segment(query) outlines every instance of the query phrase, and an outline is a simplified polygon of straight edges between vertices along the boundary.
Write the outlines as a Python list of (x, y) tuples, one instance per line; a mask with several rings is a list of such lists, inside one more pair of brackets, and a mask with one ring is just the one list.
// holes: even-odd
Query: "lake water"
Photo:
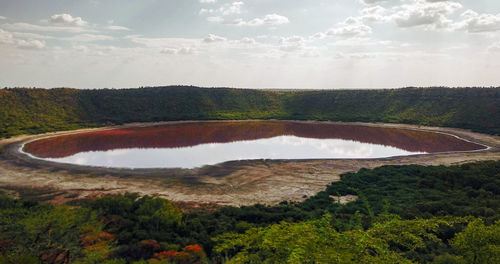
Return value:
[(180, 123), (158, 126), (107, 130), (54, 137), (38, 140), (25, 145), (23, 151), (35, 157), (56, 162), (91, 166), (125, 168), (192, 168), (236, 160), (269, 159), (366, 159), (454, 151), (467, 151), (481, 149), (485, 147), (452, 136), (443, 134), (402, 129), (320, 123), (265, 121), (244, 121), (240, 122), (202, 122)]

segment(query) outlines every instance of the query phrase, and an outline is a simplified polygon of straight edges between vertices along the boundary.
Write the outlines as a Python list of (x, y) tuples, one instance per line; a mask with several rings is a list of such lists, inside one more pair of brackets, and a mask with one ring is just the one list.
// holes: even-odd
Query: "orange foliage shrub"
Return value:
[(85, 248), (100, 248), (106, 245), (110, 241), (114, 240), (114, 236), (112, 234), (105, 232), (95, 232), (95, 230), (91, 230), (93, 231), (80, 235), (81, 243), (81, 245)]
[(80, 242), (81, 246), (87, 250), (97, 252), (107, 258), (109, 253), (109, 248), (114, 242), (115, 236), (107, 232), (102, 232), (98, 229), (92, 226), (90, 226), (85, 228), (80, 236)]
[(170, 261), (174, 263), (183, 264), (187, 264), (200, 263), (206, 256), (201, 246), (196, 244), (194, 245), (189, 245), (183, 248), (182, 251), (177, 251), (171, 250), (159, 252), (154, 254), (154, 258), (149, 260), (152, 261), (164, 259), (168, 259)]
[(174, 258), (177, 254), (177, 252), (172, 250), (168, 250), (170, 251), (164, 251), (157, 253), (154, 254), (154, 257), (160, 259), (170, 258)]
[(141, 249), (146, 250), (152, 253), (161, 251), (161, 245), (155, 240), (142, 240), (144, 241), (140, 241), (138, 245)]
[(114, 239), (114, 235), (111, 234), (107, 232), (102, 232), (100, 233), (99, 234), (99, 238), (102, 240), (112, 240)]
[(192, 251), (194, 253), (203, 253), (203, 251), (202, 247), (197, 244), (193, 245), (188, 245), (182, 250), (188, 251)]

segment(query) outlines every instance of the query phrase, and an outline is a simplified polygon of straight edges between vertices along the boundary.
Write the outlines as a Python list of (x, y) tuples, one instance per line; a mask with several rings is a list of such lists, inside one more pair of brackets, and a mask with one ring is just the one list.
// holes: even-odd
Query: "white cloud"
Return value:
[(321, 57), (322, 54), (318, 48), (312, 48), (304, 51), (301, 55), (301, 57), (308, 58), (317, 58)]
[[(423, 26), (427, 29), (440, 30), (450, 30), (465, 31), (471, 33), (493, 32), (500, 30), (500, 14), (481, 14), (469, 9), (461, 14), (462, 20), (457, 22), (450, 19), (450, 15), (463, 8), (463, 4), (450, 0), (412, 0), (412, 2), (389, 9), (379, 6), (371, 6), (361, 10), (359, 18), (367, 22), (385, 22), (394, 21), (398, 27), (412, 27)], [(369, 4), (373, 4), (382, 1), (371, 0), (362, 2)]]
[(496, 42), (498, 43), (495, 43), (491, 45), (488, 47), (488, 51), (492, 53), (500, 53), (500, 42)]
[(213, 34), (209, 34), (208, 37), (204, 38), (203, 41), (203, 42), (208, 43), (223, 42), (227, 40), (226, 38), (218, 36)]
[(376, 3), (388, 1), (389, 0), (362, 0), (363, 3), (368, 4), (374, 4)]
[(386, 22), (390, 20), (390, 16), (386, 15), (388, 10), (387, 9), (380, 6), (371, 6), (373, 7), (368, 7), (361, 10), (360, 13), (360, 17), (361, 17), (363, 21), (372, 22)]
[[(368, 35), (372, 33), (372, 28), (364, 24), (360, 18), (356, 17), (349, 17), (342, 23), (338, 27), (327, 30), (324, 34), (330, 36), (348, 37), (348, 38)], [(321, 33), (319, 36), (322, 36)], [(314, 35), (318, 36), (318, 34)]]
[(285, 24), (290, 23), (289, 18), (276, 14), (269, 14), (261, 18), (255, 18), (249, 21), (246, 21), (241, 18), (231, 19), (226, 19), (220, 16), (207, 17), (207, 21), (217, 23), (229, 25), (244, 26), (276, 26)]
[(139, 35), (130, 35), (123, 38), (131, 41), (145, 46), (150, 48), (154, 48), (177, 47), (182, 47), (186, 46), (186, 47), (198, 45), (201, 39), (178, 38), (149, 38), (143, 37)]
[(238, 18), (236, 19), (223, 19), (218, 21), (218, 23), (229, 25), (233, 25), (242, 26), (248, 25), (248, 22), (242, 19), (243, 18)]
[[(106, 46), (91, 44), (87, 44), (83, 45), (77, 44), (79, 45), (73, 45), (71, 49), (65, 49), (59, 51), (62, 52), (68, 52), (68, 54), (82, 53), (86, 56), (99, 57), (110, 55), (111, 55), (114, 51), (115, 55), (119, 55), (121, 50), (122, 51), (126, 49), (120, 49), (116, 47), (112, 46)], [(122, 56), (124, 54), (122, 53), (121, 53)]]
[[(389, 0), (361, 0), (361, 2), (367, 4), (367, 5), (378, 4), (376, 3), (391, 1)], [(422, 1), (429, 2), (441, 2), (456, 1), (454, 0), (424, 0)]]
[(200, 15), (207, 14), (212, 14), (216, 13), (225, 16), (237, 14), (241, 14), (243, 5), (244, 5), (244, 2), (238, 1), (237, 2), (233, 2), (229, 4), (222, 5), (221, 7), (214, 9), (210, 9), (204, 8), (200, 9), (199, 13)]
[(87, 25), (88, 23), (85, 21), (80, 17), (73, 17), (72, 15), (68, 14), (56, 14), (52, 16), (51, 16), (49, 20), (50, 23), (67, 26), (71, 26), (82, 27)]
[(12, 32), (12, 33), (16, 38), (29, 39), (54, 39), (54, 37), (34, 33), (22, 32)]
[(366, 59), (371, 59), (376, 57), (376, 54), (366, 53), (354, 53), (347, 55), (350, 57), (348, 58), (361, 60)]
[(45, 48), (45, 42), (40, 40), (17, 40), (16, 45), (18, 48), (27, 49), (41, 49)]
[(130, 31), (130, 29), (126, 27), (113, 25), (108, 26), (106, 28), (110, 30), (121, 31)]
[(86, 32), (95, 32), (95, 30), (91, 30), (86, 28), (80, 27), (57, 26), (45, 26), (37, 25), (26, 23), (5, 23), (7, 24), (2, 24), (2, 27), (9, 30), (16, 31), (29, 31), (52, 32), (67, 32), (71, 33)]
[(231, 3), (222, 5), (218, 8), (204, 8), (200, 9), (199, 14), (202, 15), (207, 14), (211, 14), (211, 16), (207, 17), (207, 21), (217, 23), (229, 25), (248, 26), (275, 26), (290, 23), (289, 19), (287, 17), (273, 13), (274, 14), (268, 14), (262, 17), (256, 18), (249, 20), (245, 20), (242, 18), (225, 18), (225, 17), (237, 15), (242, 13), (242, 9), (245, 3), (241, 1), (236, 1)]
[(288, 52), (292, 52), (297, 51), (304, 49), (305, 45), (305, 40), (303, 37), (299, 36), (290, 36), (292, 37), (281, 38), (280, 41), (280, 50)]
[(177, 53), (178, 54), (185, 55), (194, 54), (196, 50), (194, 48), (190, 47), (184, 47), (180, 49), (179, 49)]
[(464, 20), (456, 23), (455, 26), (457, 30), (464, 30), (471, 33), (491, 32), (500, 30), (500, 14), (496, 15), (488, 14), (479, 14), (471, 10), (468, 10), (461, 15), (464, 19)]
[(375, 50), (383, 48), (384, 49), (399, 49), (411, 46), (411, 44), (404, 42), (385, 40), (374, 39), (369, 37), (356, 37), (352, 38), (339, 39), (332, 43), (329, 43), (330, 46), (334, 46), (336, 48), (343, 48), (347, 47), (352, 48), (360, 48), (364, 50), (367, 49), (371, 49)]
[(160, 51), (160, 52), (164, 54), (181, 55), (187, 55), (194, 54), (196, 51), (196, 49), (191, 47), (183, 47), (181, 48), (165, 48)]
[(252, 26), (258, 26), (267, 25), (274, 26), (286, 24), (290, 23), (289, 19), (287, 17), (276, 14), (269, 14), (261, 18), (256, 18), (247, 22), (247, 25)]
[(114, 38), (110, 36), (105, 35), (93, 34), (80, 34), (67, 38), (64, 39), (66, 40), (80, 42), (87, 42), (100, 41), (113, 40)]
[(481, 15), (469, 10), (462, 15), (465, 19), (458, 23), (454, 21), (449, 17), (464, 6), (456, 0), (403, 0), (403, 4), (395, 6), (389, 9), (378, 5), (373, 5), (379, 2), (385, 2), (380, 0), (362, 0), (363, 3), (372, 5), (361, 10), (358, 18), (366, 22), (394, 22), (398, 27), (407, 28), (421, 26), (428, 30), (446, 30), (450, 31), (459, 29), (473, 32), (497, 30), (498, 26), (496, 20), (500, 20), (500, 15), (496, 16), (487, 14)]
[(200, 8), (199, 14), (201, 15), (209, 13), (210, 14), (217, 12), (217, 10), (215, 9), (210, 9), (202, 8), (201, 10)]
[(219, 16), (210, 16), (212, 17), (207, 17), (207, 21), (211, 22), (222, 23), (225, 21), (224, 18), (223, 18)]
[(0, 16), (0, 20), (5, 20), (7, 18), (4, 16)]
[(200, 3), (213, 3), (217, 2), (217, 0), (199, 0)]
[(36, 40), (28, 40), (15, 38), (13, 34), (9, 32), (2, 29), (0, 29), (0, 44), (3, 44), (12, 45), (15, 47), (25, 49), (42, 49), (46, 46), (44, 41)]
[(164, 54), (177, 54), (177, 49), (171, 48), (165, 48), (160, 51), (160, 52)]
[(87, 46), (83, 45), (79, 45), (72, 47), (75, 48), (73, 49), (79, 52), (86, 53), (88, 53), (90, 49)]
[(428, 28), (435, 29), (448, 28), (452, 25), (452, 21), (447, 16), (453, 13), (457, 10), (463, 7), (460, 3), (449, 1), (433, 1), (417, 0), (411, 4), (406, 4), (398, 7), (396, 12), (391, 16), (392, 20), (400, 27), (406, 27), (427, 26)]
[(241, 9), (244, 4), (245, 3), (240, 1), (238, 2), (234, 2), (228, 6), (224, 7), (223, 7), (222, 11), (221, 11), (223, 15), (240, 14), (241, 14)]
[(458, 2), (461, 0), (424, 0), (427, 2)]
[(255, 39), (246, 37), (242, 38), (240, 41), (239, 39), (239, 43), (246, 44), (256, 44), (256, 43)]
[[(40, 25), (21, 22), (13, 23), (6, 23), (1, 25), (2, 28), (13, 31), (24, 32), (28, 31), (51, 32), (81, 33), (82, 32), (96, 32), (96, 30), (91, 29), (87, 27), (88, 22), (84, 21), (81, 17), (74, 17), (69, 14), (55, 14), (47, 20), (41, 20), (46, 22)], [(40, 46), (38, 42), (32, 46)], [(39, 36), (34, 38), (41, 38), (39, 34)]]
[(327, 36), (326, 34), (322, 32), (317, 32), (319, 33), (315, 33), (312, 37), (311, 35), (311, 38), (316, 39), (323, 39)]
[(14, 39), (13, 35), (9, 32), (2, 29), (0, 29), (0, 43), (3, 44), (9, 44), (13, 43)]

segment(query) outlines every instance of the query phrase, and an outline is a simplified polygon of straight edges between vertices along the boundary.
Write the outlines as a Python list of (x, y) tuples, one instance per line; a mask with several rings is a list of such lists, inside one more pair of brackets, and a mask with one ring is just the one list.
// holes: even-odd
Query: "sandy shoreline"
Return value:
[[(84, 167), (65, 164), (59, 164), (33, 159), (19, 152), (19, 147), (25, 142), (47, 137), (91, 131), (97, 131), (109, 129), (191, 122), (198, 121), (177, 121), (179, 122), (135, 123), (114, 127), (106, 127), (17, 137), (0, 140), (0, 189), (15, 190), (25, 188), (39, 190), (52, 189), (50, 201), (61, 202), (78, 198), (93, 197), (101, 195), (128, 192), (136, 192), (143, 195), (158, 195), (174, 201), (192, 204), (247, 205), (258, 203), (275, 204), (284, 200), (299, 201), (324, 189), (327, 184), (338, 180), (341, 174), (358, 170), (362, 168), (373, 168), (385, 165), (417, 164), (426, 165), (449, 165), (486, 160), (500, 160), (500, 137), (473, 132), (461, 129), (432, 127), (423, 127), (398, 124), (325, 122), (329, 123), (410, 129), (450, 134), (472, 142), (488, 146), (488, 149), (479, 151), (443, 153), (375, 159), (317, 160), (260, 160), (228, 162), (216, 165), (193, 169), (143, 169), (139, 170)], [(316, 121), (302, 121), (306, 122), (321, 123)]]

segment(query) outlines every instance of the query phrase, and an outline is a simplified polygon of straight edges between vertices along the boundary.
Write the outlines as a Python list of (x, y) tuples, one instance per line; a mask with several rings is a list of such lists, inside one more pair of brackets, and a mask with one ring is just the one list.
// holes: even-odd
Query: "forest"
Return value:
[(219, 88), (201, 88), (189, 86), (170, 86), (168, 87), (149, 87), (134, 89), (77, 89), (61, 88), (55, 89), (9, 88), (0, 89), (0, 137), (9, 137), (22, 134), (34, 134), (55, 131), (138, 122), (149, 122), (183, 120), (225, 120), (268, 119), (377, 122), (396, 123), (463, 128), (491, 134), (500, 134), (500, 88), (416, 88), (365, 90), (288, 90), (284, 91)]
[[(500, 161), (489, 161), (452, 166), (385, 166), (342, 175), (341, 180), (331, 184), (323, 191), (301, 202), (284, 201), (276, 206), (259, 205), (239, 207), (223, 207), (212, 210), (201, 209), (190, 212), (184, 212), (163, 198), (130, 194), (103, 197), (95, 200), (77, 200), (65, 205), (48, 205), (21, 196), (16, 199), (0, 194), (0, 263), (105, 263), (109, 264), (186, 263), (437, 263), (498, 263), (500, 256)], [(348, 194), (358, 196), (355, 201), (345, 204), (339, 203), (337, 198)]]

